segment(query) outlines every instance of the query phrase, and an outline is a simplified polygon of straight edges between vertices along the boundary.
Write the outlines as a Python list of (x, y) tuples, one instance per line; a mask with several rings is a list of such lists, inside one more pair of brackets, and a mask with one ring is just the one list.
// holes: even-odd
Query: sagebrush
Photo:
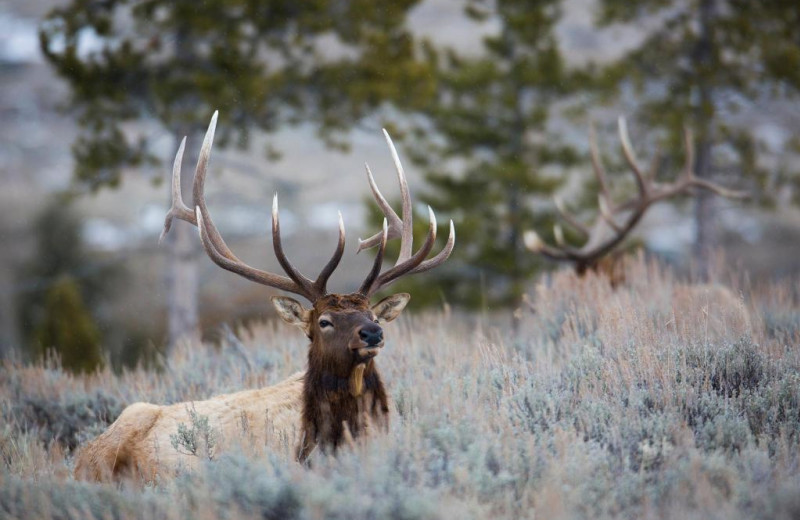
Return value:
[[(559, 273), (543, 280), (531, 292), (535, 307), (525, 310), (516, 336), (504, 316), (462, 315), (449, 311), (413, 316), (387, 328), (390, 341), (380, 359), (396, 412), (388, 435), (373, 437), (343, 450), (335, 457), (315, 454), (310, 468), (294, 463), (291, 446), (270, 451), (247, 448), (206, 456), (199, 469), (148, 485), (100, 485), (77, 482), (70, 476), (74, 446), (112, 422), (124, 405), (137, 401), (171, 403), (275, 383), (305, 365), (306, 344), (282, 325), (270, 323), (252, 330), (238, 345), (182, 345), (161, 372), (135, 370), (116, 376), (108, 368), (92, 376), (72, 376), (56, 366), (5, 364), (0, 381), (0, 464), (0, 516), (12, 518), (403, 518), (796, 518), (800, 511), (800, 284), (797, 279), (752, 288), (727, 279), (728, 291), (736, 297), (728, 306), (699, 292), (674, 307), (676, 290), (686, 288), (662, 267), (640, 261), (634, 264), (626, 286), (612, 290), (602, 278)], [(175, 432), (177, 449), (186, 449), (186, 434), (206, 431), (201, 419)]]

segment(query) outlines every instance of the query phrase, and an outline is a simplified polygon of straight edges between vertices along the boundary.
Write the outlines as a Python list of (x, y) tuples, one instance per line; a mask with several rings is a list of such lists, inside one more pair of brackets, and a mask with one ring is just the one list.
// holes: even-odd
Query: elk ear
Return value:
[(279, 315), (285, 322), (299, 327), (305, 331), (309, 329), (309, 322), (311, 311), (303, 308), (302, 304), (293, 298), (282, 296), (273, 296), (271, 300)]
[(385, 298), (373, 306), (372, 309), (379, 321), (386, 322), (391, 322), (400, 315), (410, 299), (410, 294), (406, 293), (398, 293)]

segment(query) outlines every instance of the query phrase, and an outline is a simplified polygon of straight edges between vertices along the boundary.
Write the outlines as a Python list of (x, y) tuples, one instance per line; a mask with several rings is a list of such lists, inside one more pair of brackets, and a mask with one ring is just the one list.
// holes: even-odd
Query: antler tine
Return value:
[(412, 256), (403, 262), (396, 265), (379, 276), (374, 285), (372, 293), (376, 291), (382, 287), (391, 283), (421, 265), (432, 249), (436, 237), (437, 225), (435, 215), (432, 209), (428, 206), (429, 220), (429, 226), (428, 233), (422, 247)]
[(708, 190), (727, 198), (741, 199), (749, 197), (749, 193), (737, 190), (732, 190), (708, 181), (696, 177), (693, 170), (695, 150), (693, 136), (691, 130), (686, 128), (684, 132), (685, 145), (686, 149), (686, 176), (689, 180), (689, 185)]
[(358, 291), (362, 295), (368, 296), (372, 294), (372, 289), (380, 273), (388, 237), (387, 219), (384, 217), (382, 230), (379, 234), (380, 240), (379, 247), (371, 269)]
[(211, 150), (213, 143), (218, 116), (218, 111), (215, 111), (212, 117), (203, 141), (196, 166), (193, 181), (193, 197), (195, 206), (199, 207), (206, 224), (208, 235), (215, 248), (219, 253), (233, 261), (240, 262), (236, 255), (231, 251), (222, 238), (211, 217), (206, 205), (204, 193), (204, 187)]
[(602, 195), (598, 195), (598, 205), (600, 214), (603, 220), (614, 230), (619, 233), (621, 230), (619, 226), (612, 215), (611, 211), (606, 202), (606, 199)]
[(567, 223), (580, 232), (583, 236), (588, 237), (590, 233), (589, 229), (585, 226), (566, 210), (566, 209), (561, 198), (556, 195), (553, 198), (554, 203), (559, 214)]
[(430, 259), (425, 260), (412, 270), (407, 274), (414, 274), (430, 270), (445, 262), (448, 259), (454, 248), (455, 240), (455, 229), (453, 221), (449, 220), (449, 234), (448, 239), (444, 247), (437, 255)]
[[(401, 161), (392, 140), (387, 131), (383, 128), (383, 133), (394, 164), (400, 186), (402, 205), (402, 219), (398, 217), (379, 190), (368, 165), (366, 167), (369, 183), (376, 201), (389, 222), (389, 239), (401, 237), (400, 252), (396, 264), (396, 266), (410, 258), (413, 250), (413, 214), (409, 188)], [(364, 249), (373, 247), (379, 243), (381, 234), (377, 233), (366, 240), (359, 240), (358, 252)]]
[(619, 135), (624, 154), (629, 165), (636, 178), (638, 190), (642, 198), (646, 198), (648, 190), (647, 182), (645, 176), (641, 170), (632, 147), (628, 134), (626, 121), (624, 117), (620, 116), (618, 119), (618, 123)]
[[(402, 236), (402, 224), (401, 220), (385, 199), (378, 188), (368, 164), (364, 163), (370, 187), (377, 203), (388, 221), (388, 239), (393, 239)], [(382, 238), (382, 232), (379, 232), (365, 240), (359, 239), (357, 253), (364, 249), (371, 248), (379, 244)]]
[(201, 241), (205, 250), (212, 261), (224, 269), (240, 275), (247, 279), (257, 283), (277, 288), (285, 291), (304, 295), (301, 288), (294, 281), (289, 278), (260, 270), (249, 266), (239, 261), (235, 261), (222, 255), (215, 247), (208, 233), (207, 224), (204, 220), (201, 210), (198, 205), (195, 211)]
[(608, 186), (607, 176), (601, 160), (596, 137), (596, 132), (594, 124), (590, 124), (589, 132), (590, 148), (590, 153), (593, 170), (598, 181), (602, 194), (610, 201), (610, 194)]
[(342, 215), (340, 211), (338, 214), (339, 220), (339, 236), (337, 246), (331, 258), (322, 270), (314, 283), (314, 287), (317, 292), (323, 296), (326, 292), (326, 288), (327, 282), (331, 275), (339, 264), (344, 252), (345, 244), (345, 229)]
[(411, 257), (413, 248), (413, 215), (410, 194), (403, 167), (396, 149), (388, 132), (384, 128), (382, 130), (394, 163), (400, 186), (402, 202), (402, 226), (400, 252), (395, 265), (399, 265)]
[(564, 237), (563, 230), (559, 224), (554, 224), (553, 228), (554, 236), (556, 243), (559, 247), (564, 247), (566, 244)]
[[(279, 263), (286, 273), (298, 286), (302, 288), (306, 294), (312, 296), (311, 301), (315, 299), (314, 297), (319, 296), (313, 282), (299, 272), (291, 263), (286, 256), (283, 250), (280, 229), (278, 201), (278, 195), (276, 192), (273, 199), (272, 214), (272, 223), (273, 249)], [(333, 260), (337, 258), (335, 253)]]
[(554, 260), (566, 260), (570, 259), (567, 255), (565, 248), (555, 248), (545, 243), (535, 231), (531, 230), (526, 230), (523, 234), (523, 242), (528, 249), (533, 252), (545, 256)]
[(178, 218), (197, 225), (195, 214), (182, 200), (180, 176), (186, 141), (186, 137), (184, 137), (181, 142), (173, 163), (172, 177), (171, 196), (172, 204), (165, 218), (164, 226), (159, 238), (159, 243), (163, 242), (172, 225), (173, 218)]
[(729, 189), (707, 180), (696, 177), (694, 170), (694, 164), (695, 152), (693, 136), (691, 130), (687, 128), (684, 131), (684, 140), (686, 152), (684, 171), (679, 180), (671, 184), (656, 186), (649, 202), (651, 204), (654, 202), (667, 198), (694, 188), (704, 189), (710, 191), (726, 198), (739, 199), (747, 198), (749, 195), (747, 192)]

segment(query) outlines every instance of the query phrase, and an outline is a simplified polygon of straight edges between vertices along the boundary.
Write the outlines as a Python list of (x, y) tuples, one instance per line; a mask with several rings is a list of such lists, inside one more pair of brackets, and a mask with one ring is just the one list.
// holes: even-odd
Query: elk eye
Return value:
[(324, 320), (320, 320), (319, 325), (322, 328), (332, 327), (332, 323), (330, 321), (326, 320), (322, 319)]

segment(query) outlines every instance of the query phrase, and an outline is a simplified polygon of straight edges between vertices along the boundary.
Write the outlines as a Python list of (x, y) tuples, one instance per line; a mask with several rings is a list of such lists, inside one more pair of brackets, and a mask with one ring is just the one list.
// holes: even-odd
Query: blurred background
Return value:
[[(368, 162), (385, 196), (400, 197), (391, 158), (380, 130), (387, 127), (399, 146), (419, 216), (428, 203), (437, 211), (440, 237), (447, 237), (447, 219), (454, 219), (458, 237), (452, 260), (436, 271), (408, 281), (403, 288), (413, 291), (412, 312), (443, 305), (510, 316), (541, 271), (560, 267), (524, 249), (523, 233), (533, 228), (547, 242), (554, 243), (555, 194), (585, 223), (596, 217), (598, 185), (589, 160), (589, 123), (596, 128), (599, 149), (617, 201), (635, 193), (636, 186), (620, 152), (616, 117), (626, 116), (636, 156), (666, 182), (680, 174), (685, 157), (683, 129), (693, 130), (696, 175), (751, 194), (745, 201), (706, 196), (670, 200), (651, 209), (624, 247), (638, 247), (702, 278), (713, 252), (754, 279), (783, 279), (797, 274), (800, 230), (800, 5), (793, 1), (676, 0), (400, 1), (340, 0), (17, 1), (0, 1), (0, 273), (0, 355), (37, 359), (54, 348), (67, 368), (81, 372), (109, 362), (115, 367), (157, 363), (180, 338), (213, 338), (271, 314), (268, 296), (274, 292), (225, 272), (207, 260), (193, 226), (177, 221), (164, 244), (157, 243), (169, 204), (169, 172), (181, 136), (188, 138), (182, 174), (185, 200), (190, 201), (191, 178), (202, 136), (214, 110), (221, 111), (206, 189), (211, 214), (233, 251), (251, 265), (280, 273), (268, 235), (272, 193), (280, 193), (282, 228), (289, 257), (308, 275), (317, 273), (336, 244), (337, 211), (342, 211), (348, 234), (347, 254), (332, 281), (332, 291), (352, 292), (370, 267), (370, 253), (355, 254), (357, 239), (378, 231), (381, 217), (370, 197), (363, 164)], [(579, 246), (581, 235), (565, 227), (565, 240)]]

